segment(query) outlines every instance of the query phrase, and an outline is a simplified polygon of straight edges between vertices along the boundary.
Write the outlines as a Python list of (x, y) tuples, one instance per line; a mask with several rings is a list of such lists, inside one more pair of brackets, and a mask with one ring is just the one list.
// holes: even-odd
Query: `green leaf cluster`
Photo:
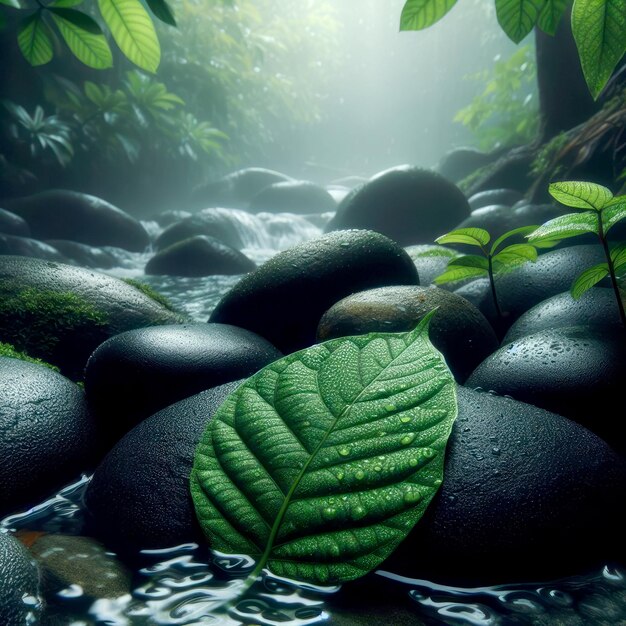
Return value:
[[(23, 3), (17, 0), (0, 0), (2, 5), (28, 13), (20, 22), (17, 34), (18, 45), (25, 59), (34, 67), (49, 63), (54, 55), (55, 41), (60, 38), (79, 61), (94, 69), (107, 69), (113, 66), (113, 55), (106, 35), (100, 23), (86, 12), (74, 8), (82, 0), (53, 0), (46, 4), (39, 1), (33, 9), (29, 2)], [(102, 20), (122, 53), (133, 63), (142, 69), (154, 73), (159, 66), (161, 55), (160, 45), (152, 18), (140, 0), (98, 0), (97, 4)], [(170, 25), (176, 24), (172, 10), (166, 0), (149, 0), (148, 5), (154, 16), (159, 20)]]
[(264, 567), (279, 575), (319, 584), (332, 584), (357, 578), (374, 569), (396, 548), (422, 516), (442, 482), (445, 447), (457, 412), (455, 382), (443, 359), (428, 340), (427, 328), (431, 314), (413, 332), (393, 334), (377, 333), (328, 341), (282, 358), (255, 374), (230, 395), (214, 416), (198, 446), (191, 476), (191, 489), (198, 519), (213, 549), (226, 553), (248, 554), (258, 562), (247, 583), (251, 584)]
[(565, 181), (550, 184), (549, 193), (561, 204), (582, 211), (561, 216), (547, 222), (528, 235), (528, 240), (535, 245), (555, 244), (565, 239), (589, 233), (596, 235), (603, 247), (607, 261), (587, 269), (575, 280), (571, 287), (572, 298), (576, 299), (607, 276), (611, 277), (623, 318), (623, 307), (616, 279), (626, 271), (626, 244), (620, 243), (611, 249), (607, 239), (607, 234), (615, 225), (626, 217), (626, 195), (614, 197), (612, 192), (608, 188), (594, 183), (582, 181)]
[[(593, 97), (597, 99), (612, 73), (626, 51), (626, 3), (622, 0), (574, 0), (571, 19), (573, 32), (586, 82)], [(521, 42), (536, 26), (550, 35), (554, 35), (568, 5), (568, 0), (494, 0), (498, 22), (510, 39), (516, 43)], [(440, 19), (454, 6), (455, 2), (447, 0), (407, 0), (402, 13), (401, 30), (418, 30), (428, 27)]]

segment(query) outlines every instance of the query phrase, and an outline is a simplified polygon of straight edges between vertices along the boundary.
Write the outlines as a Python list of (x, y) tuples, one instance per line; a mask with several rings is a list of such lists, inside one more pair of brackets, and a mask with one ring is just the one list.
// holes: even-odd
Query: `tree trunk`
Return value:
[(582, 73), (577, 50), (571, 29), (571, 13), (569, 9), (562, 18), (555, 36), (547, 35), (537, 28), (535, 32), (536, 42), (537, 77), (538, 83), (541, 119), (540, 142), (544, 143), (562, 131), (567, 130), (583, 122), (594, 114), (599, 108), (590, 94)]

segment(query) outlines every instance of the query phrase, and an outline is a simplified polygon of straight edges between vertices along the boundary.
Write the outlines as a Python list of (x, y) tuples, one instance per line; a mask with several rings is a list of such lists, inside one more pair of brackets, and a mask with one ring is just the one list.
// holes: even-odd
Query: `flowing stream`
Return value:
[[(95, 599), (86, 597), (79, 585), (70, 585), (46, 599), (45, 626), (164, 626), (174, 625), (250, 626), (334, 624), (338, 626), (374, 626), (376, 619), (359, 610), (358, 602), (334, 614), (332, 606), (339, 589), (310, 586), (268, 575), (252, 587), (245, 599), (234, 604), (227, 613), (214, 610), (231, 596), (253, 564), (248, 557), (211, 554), (206, 548), (193, 543), (143, 552), (140, 567), (134, 572), (129, 592), (115, 599)], [(468, 626), (551, 625), (576, 626), (626, 626), (626, 571), (608, 565), (598, 571), (551, 583), (531, 583), (472, 588), (450, 587), (423, 580), (406, 579), (382, 570), (371, 574), (370, 588), (380, 583), (381, 600), (391, 584), (403, 596), (408, 617), (402, 623)], [(260, 264), (278, 252), (320, 234), (330, 214), (309, 219), (291, 214), (266, 214), (252, 215), (242, 211), (214, 209), (217, 213), (227, 211), (244, 243), (244, 253)], [(229, 276), (194, 278), (153, 277), (143, 275), (143, 267), (152, 253), (138, 254), (126, 253), (120, 256), (120, 266), (108, 272), (116, 276), (138, 279), (149, 284), (197, 321), (205, 321), (221, 297), (240, 278)], [(84, 476), (40, 505), (0, 521), (0, 530), (24, 530), (69, 535), (80, 535), (83, 527), (83, 497), (89, 478)], [(161, 230), (154, 221), (144, 224), (155, 238)], [(43, 598), (24, 598), (35, 607)]]

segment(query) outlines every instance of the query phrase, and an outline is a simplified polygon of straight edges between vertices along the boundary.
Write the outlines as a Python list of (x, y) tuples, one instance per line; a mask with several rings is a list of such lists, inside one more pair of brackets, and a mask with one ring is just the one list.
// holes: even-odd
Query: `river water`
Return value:
[[(626, 569), (608, 565), (599, 570), (559, 581), (470, 588), (449, 587), (428, 581), (402, 578), (381, 570), (368, 576), (368, 606), (384, 603), (391, 588), (398, 600), (399, 611), (377, 613), (352, 596), (348, 603), (338, 602), (343, 592), (337, 587), (328, 588), (305, 585), (266, 574), (241, 601), (232, 603), (226, 610), (218, 608), (235, 594), (242, 577), (251, 570), (253, 564), (248, 557), (212, 554), (203, 546), (188, 544), (143, 552), (141, 565), (134, 571), (128, 593), (114, 599), (89, 599), (75, 583), (57, 591), (50, 597), (24, 600), (46, 606), (42, 623), (46, 626), (162, 626), (178, 625), (245, 626), (264, 625), (304, 626), (323, 624), (342, 626), (420, 624), (468, 626), (560, 625), (567, 626), (626, 626)], [(240, 278), (228, 276), (197, 278), (150, 277), (143, 274), (143, 267), (152, 253), (141, 254), (119, 253), (120, 266), (107, 272), (119, 277), (133, 278), (149, 284), (197, 321), (206, 321), (221, 297)], [(291, 214), (269, 214), (251, 215), (242, 211), (215, 209), (236, 222), (245, 246), (243, 252), (258, 263), (291, 246), (319, 235), (330, 214), (309, 219)], [(80, 536), (83, 525), (83, 496), (90, 477), (83, 476), (38, 506), (0, 521), (0, 530), (18, 531), (23, 530)], [(161, 230), (154, 221), (144, 225), (155, 238)]]

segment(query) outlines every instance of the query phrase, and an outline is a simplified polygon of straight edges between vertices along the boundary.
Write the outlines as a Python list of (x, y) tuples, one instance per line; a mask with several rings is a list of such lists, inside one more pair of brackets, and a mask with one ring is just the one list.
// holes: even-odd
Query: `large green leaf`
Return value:
[(258, 560), (252, 579), (266, 564), (275, 574), (320, 584), (335, 583), (356, 578), (373, 569), (395, 549), (421, 517), (442, 481), (445, 446), (457, 412), (455, 383), (443, 359), (427, 338), (428, 317), (410, 333), (386, 334), (380, 333), (332, 340), (294, 353), (268, 366), (242, 384), (219, 408), (198, 446), (191, 478), (191, 489), (197, 515), (212, 548), (225, 553), (247, 554)]
[(517, 235), (528, 235), (539, 227), (538, 225), (530, 225), (513, 229), (505, 233), (496, 239), (492, 245), (490, 252), (493, 256), (499, 246), (505, 241), (510, 238)]
[(39, 66), (47, 63), (53, 58), (53, 51), (50, 30), (47, 25), (43, 22), (41, 10), (24, 19), (21, 24), (17, 37), (18, 41), (18, 45), (25, 59), (33, 66)]
[(535, 262), (537, 259), (537, 250), (532, 244), (513, 244), (506, 247), (493, 257), (493, 262), (506, 266), (517, 265), (529, 262)]
[(97, 0), (102, 16), (110, 29), (112, 35), (120, 49), (129, 60), (141, 68), (153, 73), (157, 71), (160, 61), (160, 45), (151, 18), (139, 0)]
[(619, 196), (602, 210), (602, 221), (604, 234), (606, 234), (613, 226), (626, 217), (626, 197), (622, 196)]
[(626, 265), (626, 242), (624, 242), (611, 249), (610, 253), (610, 257), (613, 263), (614, 268), (616, 272), (620, 271), (622, 267)]
[(450, 260), (447, 267), (450, 269), (456, 267), (470, 267), (484, 270), (488, 270), (489, 264), (487, 258), (479, 255), (463, 255)]
[(400, 27), (400, 31), (421, 30), (427, 28), (438, 21), (447, 14), (458, 0), (407, 0), (403, 8), (401, 16)]
[(476, 267), (458, 266), (447, 267), (449, 268), (436, 278), (433, 280), (434, 284), (439, 285), (466, 279), (481, 276), (485, 276), (488, 274), (488, 270)]
[(572, 11), (572, 29), (580, 57), (583, 73), (591, 93), (596, 100), (606, 84), (616, 66), (626, 51), (626, 2), (622, 0), (575, 0)]
[(480, 228), (463, 228), (461, 229), (457, 229), (439, 237), (435, 240), (437, 244), (455, 243), (466, 244), (481, 247), (488, 244), (490, 239), (489, 233), (485, 230)]
[(546, 1), (547, 0), (496, 0), (495, 4), (497, 17), (499, 24), (512, 41), (518, 43), (529, 34), (537, 21)]
[(599, 224), (598, 213), (590, 211), (582, 213), (569, 214), (552, 219), (541, 226), (527, 237), (531, 243), (540, 242), (543, 240), (552, 241), (557, 241), (579, 235), (590, 233), (598, 234), (599, 230)]
[(549, 189), (549, 193), (558, 201), (568, 207), (599, 211), (612, 200), (613, 194), (608, 188), (594, 183), (581, 181), (565, 181), (550, 184)]
[(539, 16), (537, 24), (541, 30), (550, 35), (555, 35), (556, 31), (568, 4), (570, 0), (546, 0), (545, 4)]
[(89, 16), (79, 11), (68, 8), (53, 8), (49, 9), (53, 19), (57, 26), (63, 38), (74, 55), (84, 64), (95, 69), (107, 69), (113, 65), (112, 54), (107, 41), (98, 24)]
[(607, 263), (601, 263), (582, 272), (575, 280), (570, 289), (570, 293), (574, 299), (579, 299), (583, 294), (609, 274), (609, 269)]

